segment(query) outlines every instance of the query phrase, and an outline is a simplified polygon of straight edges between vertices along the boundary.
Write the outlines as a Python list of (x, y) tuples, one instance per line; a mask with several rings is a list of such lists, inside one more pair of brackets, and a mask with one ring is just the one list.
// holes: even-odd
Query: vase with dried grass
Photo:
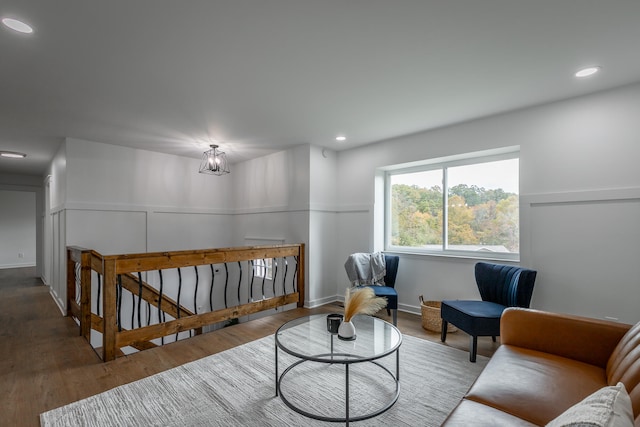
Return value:
[(372, 315), (387, 306), (387, 299), (382, 297), (376, 297), (372, 288), (365, 287), (363, 288), (347, 288), (345, 296), (344, 309), (345, 307), (344, 320), (340, 325), (338, 331), (338, 338), (345, 340), (354, 340), (356, 337), (355, 327), (351, 321), (354, 316), (358, 314)]

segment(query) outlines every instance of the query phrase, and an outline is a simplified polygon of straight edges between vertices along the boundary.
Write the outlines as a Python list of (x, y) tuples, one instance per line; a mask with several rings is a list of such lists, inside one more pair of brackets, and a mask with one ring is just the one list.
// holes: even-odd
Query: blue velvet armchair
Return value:
[(376, 296), (387, 298), (387, 311), (388, 315), (392, 315), (392, 321), (394, 325), (397, 325), (398, 294), (395, 288), (396, 279), (399, 261), (399, 256), (384, 254), (385, 265), (384, 286), (374, 285), (364, 285), (373, 289)]
[(395, 288), (396, 279), (399, 261), (399, 256), (389, 255), (384, 254), (386, 273), (384, 278), (385, 286), (371, 286), (377, 296), (387, 298), (387, 312), (390, 316), (393, 309), (392, 319), (393, 325), (397, 327), (398, 294)]
[(442, 324), (441, 339), (442, 343), (446, 341), (448, 323), (452, 324), (471, 336), (470, 350), (470, 361), (475, 363), (477, 351), (477, 336), (492, 336), (494, 343), (500, 332), (500, 320), (503, 310), (508, 307), (529, 307), (532, 295), (537, 271), (520, 267), (479, 262), (475, 267), (475, 277), (479, 292), (482, 300), (442, 300), (441, 311)]

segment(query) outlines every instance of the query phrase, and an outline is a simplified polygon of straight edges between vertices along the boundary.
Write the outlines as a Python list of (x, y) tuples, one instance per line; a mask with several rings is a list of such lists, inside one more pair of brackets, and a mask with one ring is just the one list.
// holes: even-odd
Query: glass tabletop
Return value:
[(276, 345), (286, 352), (302, 359), (333, 363), (353, 363), (381, 358), (395, 351), (400, 345), (402, 341), (402, 336), (398, 329), (388, 322), (371, 316), (357, 315), (352, 320), (356, 330), (356, 339), (351, 341), (344, 341), (338, 338), (337, 334), (331, 334), (327, 329), (327, 314), (319, 314), (299, 318), (289, 321), (279, 328), (275, 335)]

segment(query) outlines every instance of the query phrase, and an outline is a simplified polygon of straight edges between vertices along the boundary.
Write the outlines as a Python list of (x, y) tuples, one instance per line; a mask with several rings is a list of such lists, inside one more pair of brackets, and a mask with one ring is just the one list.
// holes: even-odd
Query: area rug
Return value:
[[(310, 419), (289, 409), (275, 393), (274, 340), (271, 336), (204, 358), (41, 414), (41, 426), (302, 426), (329, 426), (337, 424)], [(484, 367), (488, 359), (478, 355), (477, 363), (470, 363), (466, 352), (405, 335), (400, 350), (400, 394), (396, 404), (386, 412), (374, 418), (351, 423), (358, 426), (439, 426), (454, 408)], [(282, 382), (282, 391), (288, 399), (314, 413), (333, 416), (344, 416), (344, 365), (304, 362), (287, 375)], [(395, 384), (383, 370), (369, 363), (353, 364), (350, 370), (350, 411), (352, 416), (369, 412), (395, 393)], [(295, 360), (280, 350), (279, 372)], [(382, 359), (382, 364), (395, 373), (395, 355)]]

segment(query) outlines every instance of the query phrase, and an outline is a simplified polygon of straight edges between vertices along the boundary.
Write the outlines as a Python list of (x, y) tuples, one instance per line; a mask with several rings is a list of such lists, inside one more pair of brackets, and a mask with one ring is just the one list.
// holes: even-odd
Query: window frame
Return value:
[[(504, 149), (481, 152), (414, 162), (407, 164), (395, 165), (384, 168), (384, 250), (389, 252), (437, 256), (506, 261), (520, 261), (521, 247), (518, 253), (496, 252), (488, 252), (454, 249), (448, 248), (448, 200), (449, 196), (448, 177), (448, 169), (453, 167), (480, 164), (496, 161), (515, 159), (521, 160), (519, 147), (510, 147)], [(442, 246), (440, 250), (395, 245), (391, 244), (392, 225), (391, 208), (391, 176), (420, 172), (432, 171), (434, 170), (442, 170), (443, 210), (443, 216), (442, 233)], [(518, 176), (518, 187), (520, 187), (520, 177)], [(520, 200), (520, 188), (517, 194)], [(521, 217), (519, 217), (519, 231)], [(520, 166), (517, 174), (520, 175)]]

